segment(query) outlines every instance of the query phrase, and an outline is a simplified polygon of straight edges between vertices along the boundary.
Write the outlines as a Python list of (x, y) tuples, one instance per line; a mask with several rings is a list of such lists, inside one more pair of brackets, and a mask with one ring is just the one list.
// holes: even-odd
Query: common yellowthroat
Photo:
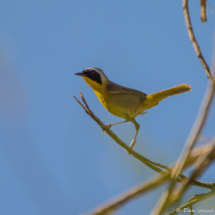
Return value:
[(158, 104), (162, 100), (170, 96), (176, 95), (191, 90), (190, 86), (186, 84), (182, 84), (166, 90), (161, 91), (148, 95), (142, 92), (132, 89), (121, 86), (114, 83), (110, 81), (100, 68), (88, 68), (84, 70), (80, 73), (76, 73), (75, 75), (81, 76), (93, 90), (100, 101), (105, 108), (111, 113), (117, 116), (125, 119), (125, 121), (111, 124), (107, 125), (108, 129), (109, 128), (114, 125), (123, 123), (131, 121), (135, 125), (136, 131), (135, 135), (130, 145), (130, 149), (134, 146), (140, 125), (136, 122), (135, 117), (139, 115), (145, 114), (144, 110), (150, 109)]

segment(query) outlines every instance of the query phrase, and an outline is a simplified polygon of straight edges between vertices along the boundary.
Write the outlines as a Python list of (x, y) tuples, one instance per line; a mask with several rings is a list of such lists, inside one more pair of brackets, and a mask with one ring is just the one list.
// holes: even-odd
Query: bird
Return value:
[(76, 73), (77, 76), (81, 76), (88, 85), (92, 88), (99, 100), (106, 110), (115, 115), (124, 119), (124, 121), (106, 125), (108, 130), (114, 125), (120, 124), (128, 122), (132, 122), (134, 124), (136, 131), (134, 136), (129, 147), (132, 149), (136, 143), (136, 139), (140, 126), (135, 119), (138, 115), (142, 115), (146, 113), (145, 110), (149, 109), (159, 104), (160, 101), (170, 96), (172, 96), (189, 91), (192, 89), (190, 85), (185, 84), (181, 84), (174, 87), (151, 94), (148, 95), (140, 91), (132, 89), (116, 84), (108, 79), (108, 77), (104, 74), (103, 70), (95, 67), (92, 67), (85, 69), (80, 73)]

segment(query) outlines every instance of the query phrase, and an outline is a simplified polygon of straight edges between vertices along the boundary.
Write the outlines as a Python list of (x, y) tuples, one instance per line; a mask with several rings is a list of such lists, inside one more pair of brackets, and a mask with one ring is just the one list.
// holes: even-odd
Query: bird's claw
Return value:
[(131, 142), (130, 146), (128, 146), (132, 149), (136, 142), (136, 139), (133, 139)]
[[(134, 144), (135, 146), (136, 140), (133, 139), (131, 142), (130, 146), (129, 147), (129, 148), (133, 149)], [(129, 156), (131, 153), (128, 151)], [(126, 149), (123, 151), (127, 151)]]
[(102, 134), (104, 132), (105, 134), (107, 130), (103, 129), (101, 130)]
[(110, 129), (112, 125), (104, 125), (108, 128), (106, 129), (107, 128), (102, 128), (102, 131), (101, 132), (107, 133), (105, 132), (108, 132), (106, 131)]

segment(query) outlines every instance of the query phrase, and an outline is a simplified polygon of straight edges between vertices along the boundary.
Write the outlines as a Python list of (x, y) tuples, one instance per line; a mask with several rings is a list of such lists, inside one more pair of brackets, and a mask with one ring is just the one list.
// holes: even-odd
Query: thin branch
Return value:
[(193, 30), (190, 18), (189, 10), (188, 5), (188, 0), (183, 0), (183, 9), (185, 20), (186, 25), (188, 33), (190, 40), (193, 45), (195, 51), (202, 65), (205, 70), (207, 76), (209, 80), (210, 80), (212, 84), (214, 83), (212, 75), (208, 66), (202, 54), (199, 46), (195, 36)]
[(198, 160), (196, 161), (197, 165), (196, 165), (197, 167), (193, 172), (189, 180), (189, 181), (200, 176), (213, 161), (214, 161), (215, 157), (215, 138), (213, 138), (212, 141), (211, 141), (214, 146), (209, 153), (207, 153), (203, 158), (199, 157), (200, 161)]
[(171, 176), (172, 180), (170, 184), (168, 189), (164, 192), (158, 203), (152, 212), (153, 215), (157, 215), (160, 214), (165, 211), (166, 208), (171, 205), (171, 195), (175, 187), (176, 181), (176, 180), (186, 164), (189, 157), (192, 149), (195, 144), (198, 137), (206, 121), (209, 111), (210, 106), (211, 106), (214, 95), (215, 88), (214, 79), (206, 62), (202, 54), (199, 46), (196, 40), (192, 27), (190, 19), (188, 4), (188, 0), (183, 0), (183, 10), (185, 19), (186, 27), (187, 25), (188, 34), (193, 45), (196, 53), (205, 70), (206, 74), (209, 79), (210, 82), (207, 90), (203, 99), (197, 118), (189, 135), (185, 143), (184, 149), (183, 150), (177, 161), (175, 166), (172, 171)]
[(110, 213), (114, 211), (129, 201), (147, 192), (152, 190), (161, 185), (167, 180), (169, 179), (170, 175), (170, 173), (166, 173), (165, 175), (159, 175), (145, 182), (140, 185), (133, 188), (123, 193), (117, 198), (114, 200), (110, 202), (100, 206), (92, 212), (87, 215), (104, 215)]
[(165, 211), (165, 210), (169, 204), (171, 197), (171, 195), (176, 183), (176, 180), (180, 174), (186, 164), (189, 157), (191, 151), (199, 135), (199, 134), (203, 127), (207, 117), (210, 105), (211, 105), (214, 93), (214, 86), (210, 86), (212, 85), (210, 83), (201, 106), (198, 116), (190, 133), (185, 143), (185, 146), (175, 166), (172, 171), (172, 176), (173, 180), (171, 182), (169, 187), (164, 193), (160, 199), (160, 200), (152, 212), (153, 215), (161, 214), (161, 213)]
[[(148, 181), (141, 184), (123, 193), (118, 197), (114, 200), (110, 201), (110, 202), (100, 206), (90, 213), (87, 215), (105, 215), (110, 213), (121, 207), (129, 201), (130, 201), (136, 198), (141, 195), (145, 194), (145, 193), (150, 191), (161, 185), (170, 178), (170, 173), (165, 173), (165, 175), (157, 176), (152, 179), (148, 180)], [(201, 195), (202, 197), (204, 196), (204, 199), (202, 198), (198, 201), (201, 201), (209, 197), (213, 195), (210, 193), (211, 194), (207, 194), (209, 193)], [(195, 201), (192, 200), (194, 200), (194, 196), (191, 200), (193, 201), (187, 206), (189, 206), (191, 207), (191, 205), (196, 203), (197, 197), (196, 195), (195, 197)], [(199, 198), (200, 195), (199, 194), (198, 197)]]
[[(170, 172), (166, 172), (156, 167), (158, 166), (167, 170), (171, 172), (171, 169), (161, 164), (153, 162), (137, 153), (131, 149), (123, 142), (110, 130), (96, 117), (90, 109), (87, 103), (82, 94), (81, 93), (81, 97), (86, 107), (82, 106), (84, 105), (74, 97), (77, 101), (94, 120), (120, 145), (124, 148), (131, 154), (145, 164), (154, 170), (162, 174), (161, 176), (158, 176), (152, 180), (130, 190), (114, 201), (99, 208), (90, 214), (93, 215), (106, 214), (111, 212), (117, 208), (121, 206), (128, 201), (164, 183), (170, 176)], [(196, 122), (188, 138), (187, 142), (189, 142), (187, 151), (183, 155), (180, 161), (180, 165), (176, 165), (174, 176), (174, 181), (171, 186), (173, 190), (176, 181), (184, 183), (186, 179), (189, 183), (193, 181), (199, 183), (197, 180), (193, 180), (193, 178), (189, 178), (179, 173), (184, 169), (187, 160), (190, 154), (192, 148), (195, 143), (198, 136), (203, 126), (207, 116), (208, 110), (210, 106), (212, 100), (214, 89), (208, 95), (202, 113), (199, 118)], [(213, 88), (214, 88), (214, 80), (210, 72), (210, 70), (202, 54), (193, 32), (189, 14), (188, 5), (188, 0), (183, 0), (183, 8), (185, 17), (185, 21), (187, 26), (189, 36), (194, 48), (197, 55), (205, 70), (207, 76), (212, 84)], [(191, 206), (204, 198), (203, 197), (196, 200), (191, 201), (187, 206)], [(209, 194), (205, 194), (204, 199), (209, 198), (214, 191)], [(171, 192), (171, 188), (168, 196), (169, 196)], [(159, 211), (163, 211), (164, 208)]]
[(207, 199), (215, 195), (215, 190), (212, 191), (208, 193), (195, 196), (191, 198), (188, 202), (188, 203), (185, 204), (179, 207), (170, 213), (166, 214), (167, 215), (173, 215), (182, 211), (183, 209), (195, 204), (202, 201)]
[(201, 20), (202, 22), (206, 22), (207, 21), (206, 12), (207, 0), (200, 0), (201, 10)]
[(185, 143), (185, 144), (184, 148), (180, 156), (174, 169), (172, 174), (175, 179), (177, 176), (181, 171), (186, 163), (192, 149), (203, 127), (206, 121), (209, 111), (210, 106), (211, 106), (214, 95), (214, 90), (215, 92), (214, 84), (212, 87), (210, 83), (209, 84), (209, 85), (202, 102), (197, 118), (189, 135)]
[(136, 152), (134, 151), (128, 146), (120, 139), (119, 138), (116, 134), (106, 127), (104, 123), (99, 119), (95, 116), (95, 115), (91, 110), (88, 105), (81, 92), (80, 93), (82, 100), (86, 106), (86, 108), (73, 94), (73, 96), (76, 100), (88, 114), (89, 115), (90, 115), (92, 119), (98, 123), (102, 129), (102, 130), (106, 131), (107, 134), (113, 138), (116, 142), (130, 153), (136, 158), (155, 171), (159, 173), (164, 174), (165, 172), (159, 168), (155, 167), (158, 166), (162, 166), (160, 167), (165, 168), (164, 165), (161, 165), (150, 160), (142, 156)]
[[(73, 96), (76, 100), (91, 118), (99, 124), (103, 130), (105, 130), (107, 134), (111, 137), (121, 146), (125, 149), (136, 158), (142, 162), (146, 165), (162, 175), (163, 176), (169, 175), (171, 171), (171, 169), (165, 165), (154, 162), (144, 157), (133, 150), (129, 147), (116, 136), (116, 134), (106, 127), (104, 123), (97, 117), (95, 115), (91, 110), (81, 92), (80, 93), (81, 97), (83, 102), (84, 102), (85, 106), (74, 96)], [(117, 208), (123, 204), (139, 195), (144, 192), (145, 192), (145, 188), (141, 189), (146, 186), (144, 184), (139, 187), (140, 191), (136, 188), (133, 189), (128, 192), (126, 192), (127, 194), (112, 202), (106, 205), (100, 207), (99, 212), (102, 208), (102, 210), (113, 210)], [(212, 189), (215, 187), (215, 183), (208, 183), (197, 180), (193, 180), (190, 185), (192, 184), (193, 185), (206, 188)], [(183, 183), (184, 183), (190, 179), (186, 176), (182, 174), (181, 173), (177, 179), (178, 182)], [(168, 171), (168, 173), (164, 171), (157, 167), (156, 166), (163, 168)], [(195, 160), (195, 157), (192, 157), (192, 160)], [(197, 159), (199, 155), (195, 155)]]
[[(142, 162), (146, 165), (162, 175), (160, 179), (164, 179), (163, 177), (169, 176), (171, 169), (165, 165), (154, 162), (144, 157), (133, 150), (129, 147), (116, 136), (116, 134), (106, 127), (104, 123), (97, 117), (95, 115), (91, 110), (82, 94), (83, 93), (80, 93), (83, 102), (84, 102), (85, 106), (74, 96), (73, 96), (76, 100), (91, 118), (97, 122), (106, 133), (114, 139), (117, 143), (128, 151), (136, 158)], [(133, 199), (146, 192), (146, 188), (148, 187), (148, 189), (152, 189), (154, 185), (150, 185), (149, 181), (145, 184), (141, 184), (143, 185), (134, 188), (127, 192), (117, 199), (103, 206), (99, 207), (99, 209), (95, 210), (96, 211), (91, 214), (106, 214), (109, 212), (118, 208), (128, 201)], [(198, 180), (194, 180), (190, 183), (193, 185), (206, 188), (212, 189), (215, 187), (215, 183), (206, 183)], [(186, 176), (182, 174), (181, 173), (177, 179), (178, 182), (184, 183), (190, 179)], [(167, 173), (156, 166), (163, 168), (169, 172)], [(194, 159), (196, 158), (191, 158)], [(151, 188), (149, 187), (152, 186)]]
[(193, 209), (192, 205), (189, 206), (190, 212), (189, 211), (190, 215), (194, 215), (193, 210)]
[(184, 193), (187, 189), (188, 187), (190, 182), (194, 179), (195, 179), (201, 175), (209, 166), (214, 160), (215, 158), (215, 138), (214, 137), (211, 141), (211, 144), (213, 144), (213, 148), (207, 153), (198, 158), (196, 162), (197, 163), (196, 166), (195, 170), (194, 170), (189, 179), (189, 180), (180, 187), (173, 193), (173, 197), (171, 203), (173, 203), (177, 201), (181, 198), (183, 192)]
[(210, 81), (210, 83), (207, 90), (201, 105), (200, 110), (198, 116), (190, 133), (186, 141), (184, 149), (177, 162), (177, 164), (173, 170), (172, 175), (174, 178), (178, 178), (177, 177), (183, 168), (196, 141), (203, 127), (205, 122), (213, 99), (214, 93), (215, 88), (214, 79), (206, 62), (202, 54), (199, 46), (196, 40), (193, 30), (190, 18), (189, 10), (188, 5), (188, 0), (183, 0), (183, 10), (188, 33), (188, 34), (193, 45), (196, 53), (200, 60)]
[[(164, 171), (157, 167), (160, 167), (168, 171), (169, 173), (171, 170), (171, 169), (165, 165), (158, 163), (152, 161), (136, 152), (124, 143), (114, 132), (107, 128), (103, 122), (97, 117), (95, 115), (91, 110), (88, 105), (86, 101), (81, 92), (80, 91), (80, 95), (82, 99), (82, 100), (86, 106), (86, 108), (73, 94), (73, 96), (76, 100), (86, 112), (89, 116), (90, 115), (93, 120), (97, 122), (100, 126), (109, 136), (115, 140), (115, 142), (125, 149), (132, 155), (140, 161), (146, 165), (150, 168), (157, 172), (161, 174), (165, 174), (165, 171)], [(215, 183), (209, 182), (210, 183), (199, 181), (201, 180), (193, 180), (190, 185), (212, 189), (215, 187)], [(177, 182), (184, 183), (189, 180), (189, 177), (186, 176), (182, 174), (181, 173), (177, 179)], [(195, 160), (194, 156), (191, 160)], [(195, 155), (197, 159), (198, 156), (199, 155)]]

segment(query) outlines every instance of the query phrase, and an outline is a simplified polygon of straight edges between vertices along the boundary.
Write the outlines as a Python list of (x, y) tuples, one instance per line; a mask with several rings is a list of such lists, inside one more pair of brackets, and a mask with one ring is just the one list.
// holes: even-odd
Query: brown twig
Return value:
[(100, 206), (90, 213), (87, 215), (104, 215), (112, 212), (123, 205), (124, 204), (133, 199), (161, 185), (167, 180), (169, 179), (170, 173), (166, 173), (163, 175), (159, 175), (145, 182), (140, 185), (133, 188), (123, 193), (118, 197), (114, 200), (110, 202)]
[(193, 209), (192, 205), (189, 206), (190, 212), (189, 211), (190, 215), (194, 215), (193, 210)]
[(196, 141), (199, 135), (199, 134), (203, 127), (207, 117), (214, 95), (215, 88), (214, 79), (206, 62), (202, 54), (199, 46), (195, 38), (195, 37), (190, 19), (188, 4), (188, 0), (183, 0), (183, 10), (188, 33), (188, 34), (193, 45), (196, 53), (200, 60), (210, 81), (208, 88), (206, 92), (202, 103), (200, 109), (198, 116), (190, 133), (186, 141), (184, 149), (177, 163), (178, 163), (174, 169), (172, 175), (176, 178), (183, 168)]
[(81, 92), (80, 93), (82, 100), (86, 106), (86, 107), (74, 96), (73, 96), (76, 100), (82, 107), (86, 112), (87, 113), (91, 116), (91, 118), (99, 124), (102, 129), (102, 130), (106, 131), (107, 134), (113, 138), (116, 142), (130, 153), (136, 158), (142, 162), (149, 167), (153, 169), (153, 170), (162, 174), (166, 173), (165, 172), (159, 168), (155, 167), (157, 166), (161, 166), (159, 167), (165, 168), (165, 166), (154, 162), (142, 156), (133, 150), (128, 146), (120, 139), (119, 138), (116, 134), (106, 127), (104, 123), (99, 119), (95, 116), (95, 115), (91, 110), (88, 105)]
[(171, 203), (173, 203), (177, 201), (181, 198), (183, 192), (184, 193), (187, 189), (188, 187), (190, 182), (194, 179), (198, 178), (209, 166), (214, 160), (215, 158), (215, 139), (214, 137), (211, 141), (211, 143), (213, 146), (210, 151), (203, 155), (199, 157), (194, 164), (194, 166), (196, 162), (196, 167), (190, 177), (189, 180), (176, 190), (172, 196), (173, 196)]
[[(157, 172), (161, 174), (165, 174), (165, 171), (164, 171), (157, 167), (160, 167), (168, 171), (168, 172), (171, 171), (171, 168), (170, 168), (165, 165), (152, 161), (136, 152), (124, 143), (114, 132), (107, 128), (103, 122), (97, 117), (95, 115), (89, 107), (86, 101), (81, 92), (80, 91), (80, 95), (82, 99), (82, 100), (86, 106), (86, 108), (73, 94), (73, 96), (76, 100), (82, 107), (86, 112), (87, 114), (91, 116), (91, 118), (99, 124), (103, 130), (105, 130), (108, 135), (115, 140), (117, 144), (118, 144), (125, 149), (132, 155), (140, 161), (142, 162), (150, 168)], [(215, 187), (215, 183), (209, 182), (210, 183), (199, 181), (201, 180), (193, 180), (190, 185), (212, 189)], [(183, 183), (184, 183), (189, 180), (189, 177), (186, 176), (182, 174), (181, 173), (177, 179), (178, 182)], [(196, 158), (191, 158), (194, 159)]]
[(183, 0), (183, 9), (185, 20), (186, 25), (188, 33), (190, 40), (193, 45), (195, 51), (201, 63), (205, 70), (207, 76), (211, 82), (212, 84), (213, 82), (213, 78), (211, 74), (210, 70), (202, 54), (199, 46), (194, 34), (190, 18), (189, 10), (188, 5), (188, 0)]
[(182, 211), (183, 209), (195, 204), (202, 201), (207, 199), (215, 195), (215, 190), (211, 191), (211, 192), (199, 195), (197, 195), (191, 198), (188, 202), (188, 203), (185, 204), (179, 207), (170, 213), (166, 214), (167, 215), (173, 215)]
[(209, 84), (208, 90), (206, 93), (199, 112), (198, 116), (190, 133), (185, 143), (185, 146), (175, 166), (172, 171), (172, 176), (170, 177), (174, 179), (171, 182), (169, 187), (162, 196), (159, 202), (155, 208), (152, 213), (154, 215), (160, 214), (166, 210), (167, 206), (169, 206), (171, 195), (176, 183), (176, 179), (177, 179), (181, 171), (183, 170), (192, 149), (197, 139), (199, 134), (203, 127), (207, 117), (209, 108), (212, 102), (213, 97), (214, 93), (214, 86), (211, 86), (211, 84)]
[(188, 180), (190, 181), (200, 176), (206, 169), (214, 160), (215, 158), (215, 138), (213, 138), (212, 141), (211, 141), (214, 146), (209, 153), (207, 153), (201, 160), (201, 157), (199, 158), (200, 160), (199, 162), (197, 159), (196, 164), (197, 162), (197, 167), (193, 172), (191, 175), (190, 179)]
[(169, 186), (169, 187), (164, 193), (157, 204), (152, 213), (153, 215), (157, 215), (160, 214), (165, 211), (165, 209), (169, 206), (171, 201), (170, 202), (171, 195), (175, 187), (176, 181), (176, 180), (186, 164), (189, 157), (192, 149), (195, 144), (198, 137), (206, 121), (208, 114), (214, 95), (215, 88), (214, 79), (206, 62), (202, 54), (199, 46), (197, 42), (195, 37), (190, 19), (188, 4), (188, 0), (183, 0), (183, 10), (188, 33), (189, 36), (192, 44), (197, 55), (205, 70), (206, 74), (209, 79), (210, 82), (199, 111), (197, 118), (189, 135), (185, 143), (185, 145), (183, 150), (172, 171), (171, 176), (172, 180)]
[[(74, 96), (73, 96), (76, 100), (91, 118), (99, 124), (103, 130), (105, 130), (107, 134), (111, 137), (121, 146), (128, 151), (136, 158), (155, 171), (165, 176), (170, 173), (171, 169), (165, 165), (154, 162), (144, 157), (133, 150), (129, 147), (116, 136), (116, 134), (106, 127), (104, 123), (99, 119), (94, 114), (89, 107), (86, 101), (81, 92), (80, 93), (81, 97), (83, 102), (84, 102), (85, 106)], [(129, 194), (124, 197), (123, 196), (108, 204), (100, 207), (99, 211), (113, 210), (121, 206), (129, 200), (130, 200), (141, 194), (139, 193), (143, 193), (145, 188), (142, 190), (143, 189), (141, 188), (145, 186), (144, 184), (139, 187), (140, 191), (137, 190), (139, 189), (134, 188), (133, 192), (132, 189), (128, 192), (125, 192)], [(203, 182), (199, 180), (194, 180), (189, 184), (192, 185), (211, 189), (215, 188), (215, 183), (209, 183)], [(182, 174), (180, 174), (177, 180), (179, 182), (184, 183), (190, 179), (186, 176)], [(158, 166), (168, 171), (168, 173), (164, 171), (157, 167)], [(196, 159), (193, 156), (192, 160)]]
[(202, 22), (206, 22), (207, 21), (206, 12), (207, 0), (200, 0), (201, 10), (201, 20)]
[(174, 169), (173, 170), (173, 177), (175, 177), (176, 178), (183, 168), (183, 167), (186, 163), (192, 149), (203, 127), (207, 118), (209, 111), (210, 106), (211, 106), (214, 95), (214, 90), (215, 92), (214, 84), (212, 87), (210, 83), (203, 99), (197, 118), (189, 135), (185, 143), (185, 145), (184, 149), (181, 154)]

